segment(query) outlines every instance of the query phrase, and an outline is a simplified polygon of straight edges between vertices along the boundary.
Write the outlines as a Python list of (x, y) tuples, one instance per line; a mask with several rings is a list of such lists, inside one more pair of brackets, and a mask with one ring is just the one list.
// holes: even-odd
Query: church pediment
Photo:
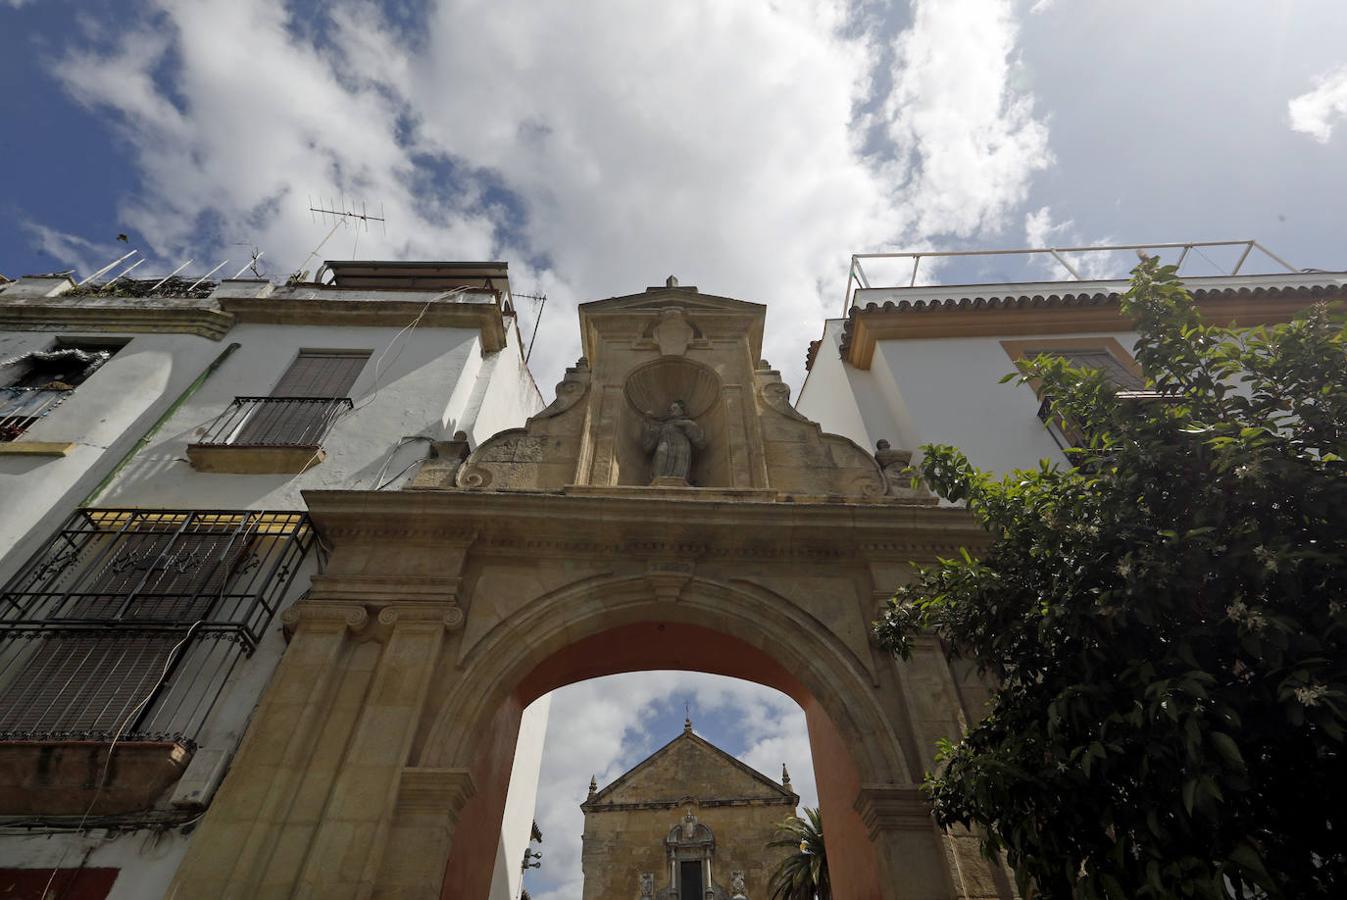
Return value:
[(687, 730), (587, 800), (583, 806), (590, 811), (608, 809), (663, 806), (672, 809), (685, 805), (690, 801), (699, 806), (711, 806), (728, 803), (761, 802), (794, 806), (798, 799), (790, 790)]

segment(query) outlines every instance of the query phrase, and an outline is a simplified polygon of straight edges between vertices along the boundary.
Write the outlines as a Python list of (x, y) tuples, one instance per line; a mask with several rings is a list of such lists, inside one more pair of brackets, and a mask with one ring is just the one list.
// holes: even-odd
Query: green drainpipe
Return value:
[(205, 382), (241, 345), (237, 343), (230, 343), (214, 360), (175, 400), (159, 417), (148, 430), (124, 455), (117, 464), (81, 502), (80, 507), (90, 507), (135, 455), (151, 442), (153, 438), (161, 428), (177, 411)]

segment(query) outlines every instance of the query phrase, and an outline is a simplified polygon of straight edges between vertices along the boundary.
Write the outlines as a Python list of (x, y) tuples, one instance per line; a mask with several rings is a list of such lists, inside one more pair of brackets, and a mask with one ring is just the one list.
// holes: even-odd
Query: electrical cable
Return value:
[[(166, 679), (180, 649), (191, 639), (193, 631), (205, 622), (204, 618), (193, 622), (182, 639), (167, 654), (160, 678), (142, 700), (132, 708), (114, 734), (112, 741), (109, 745), (102, 769), (89, 804), (74, 830), (77, 833), (82, 831), (103, 791), (110, 770), (112, 755), (126, 728), (156, 694)], [(60, 855), (40, 895), (46, 897), (70, 848), (66, 846)]]

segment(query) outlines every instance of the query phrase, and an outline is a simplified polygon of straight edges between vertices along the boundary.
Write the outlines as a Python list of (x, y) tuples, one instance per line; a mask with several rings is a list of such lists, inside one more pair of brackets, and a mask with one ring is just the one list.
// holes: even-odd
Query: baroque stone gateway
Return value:
[[(968, 516), (904, 482), (894, 455), (881, 460), (847, 438), (825, 432), (791, 407), (788, 387), (760, 354), (766, 307), (672, 284), (584, 305), (579, 314), (584, 356), (566, 373), (553, 402), (520, 428), (503, 431), (473, 447), (447, 441), (402, 491), (307, 490), (305, 500), (330, 556), (308, 595), (283, 613), (290, 643), (169, 892), (173, 897), (487, 898), (520, 718), (526, 705), (555, 688), (596, 676), (642, 670), (698, 670), (756, 681), (792, 696), (806, 715), (836, 894), (849, 900), (976, 900), (1013, 896), (1006, 873), (980, 855), (974, 835), (940, 833), (919, 788), (941, 738), (956, 738), (985, 701), (986, 689), (969, 670), (951, 663), (934, 640), (918, 644), (909, 661), (897, 661), (872, 644), (869, 626), (880, 604), (910, 574), (910, 566), (984, 541)], [(664, 813), (657, 864), (623, 875), (625, 897), (661, 885), (670, 850), (693, 855), (721, 838), (714, 808), (696, 804)], [(711, 874), (728, 895), (765, 896), (754, 862), (724, 861)], [(651, 446), (651, 419), (667, 410)], [(674, 838), (688, 815), (692, 839)]]

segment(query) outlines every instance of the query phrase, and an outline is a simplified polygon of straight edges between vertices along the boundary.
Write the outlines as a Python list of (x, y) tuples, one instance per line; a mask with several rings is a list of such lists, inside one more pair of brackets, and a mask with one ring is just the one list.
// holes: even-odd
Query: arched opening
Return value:
[[(679, 888), (672, 863), (699, 858), (698, 848), (668, 838), (689, 811), (713, 831), (710, 881), (731, 898), (736, 872), (742, 873), (748, 897), (766, 896), (765, 885), (787, 850), (765, 847), (789, 813), (819, 806), (803, 709), (782, 693), (748, 681), (696, 672), (658, 670), (590, 679), (553, 691), (527, 708), (506, 809), (505, 833), (515, 848), (528, 825), (518, 812), (528, 804), (542, 840), (529, 848), (543, 853), (539, 868), (529, 868), (525, 884), (534, 900), (573, 900), (582, 890), (620, 891), (621, 900), (632, 900), (645, 889), (645, 875), (650, 875), (649, 896), (662, 900), (670, 887)], [(540, 708), (548, 717), (545, 745), (527, 732)], [(520, 848), (511, 854), (513, 886), (518, 882)], [(499, 872), (493, 893), (505, 897)], [(530, 782), (534, 770), (538, 775), (536, 790)]]
[(461, 746), (471, 752), (469, 767), (477, 790), (462, 810), (446, 868), (443, 897), (473, 900), (489, 896), (495, 845), (506, 800), (520, 716), (529, 703), (557, 688), (602, 676), (656, 670), (695, 671), (738, 678), (775, 689), (793, 699), (805, 713), (820, 805), (823, 811), (836, 896), (860, 898), (880, 898), (880, 879), (875, 849), (854, 804), (863, 779), (853, 751), (859, 744), (844, 737), (816, 688), (805, 683), (806, 670), (786, 664), (800, 650), (769, 645), (757, 646), (741, 637), (691, 622), (647, 620), (618, 625), (567, 641), (550, 652), (540, 654), (509, 684), (501, 685), (500, 700)]

